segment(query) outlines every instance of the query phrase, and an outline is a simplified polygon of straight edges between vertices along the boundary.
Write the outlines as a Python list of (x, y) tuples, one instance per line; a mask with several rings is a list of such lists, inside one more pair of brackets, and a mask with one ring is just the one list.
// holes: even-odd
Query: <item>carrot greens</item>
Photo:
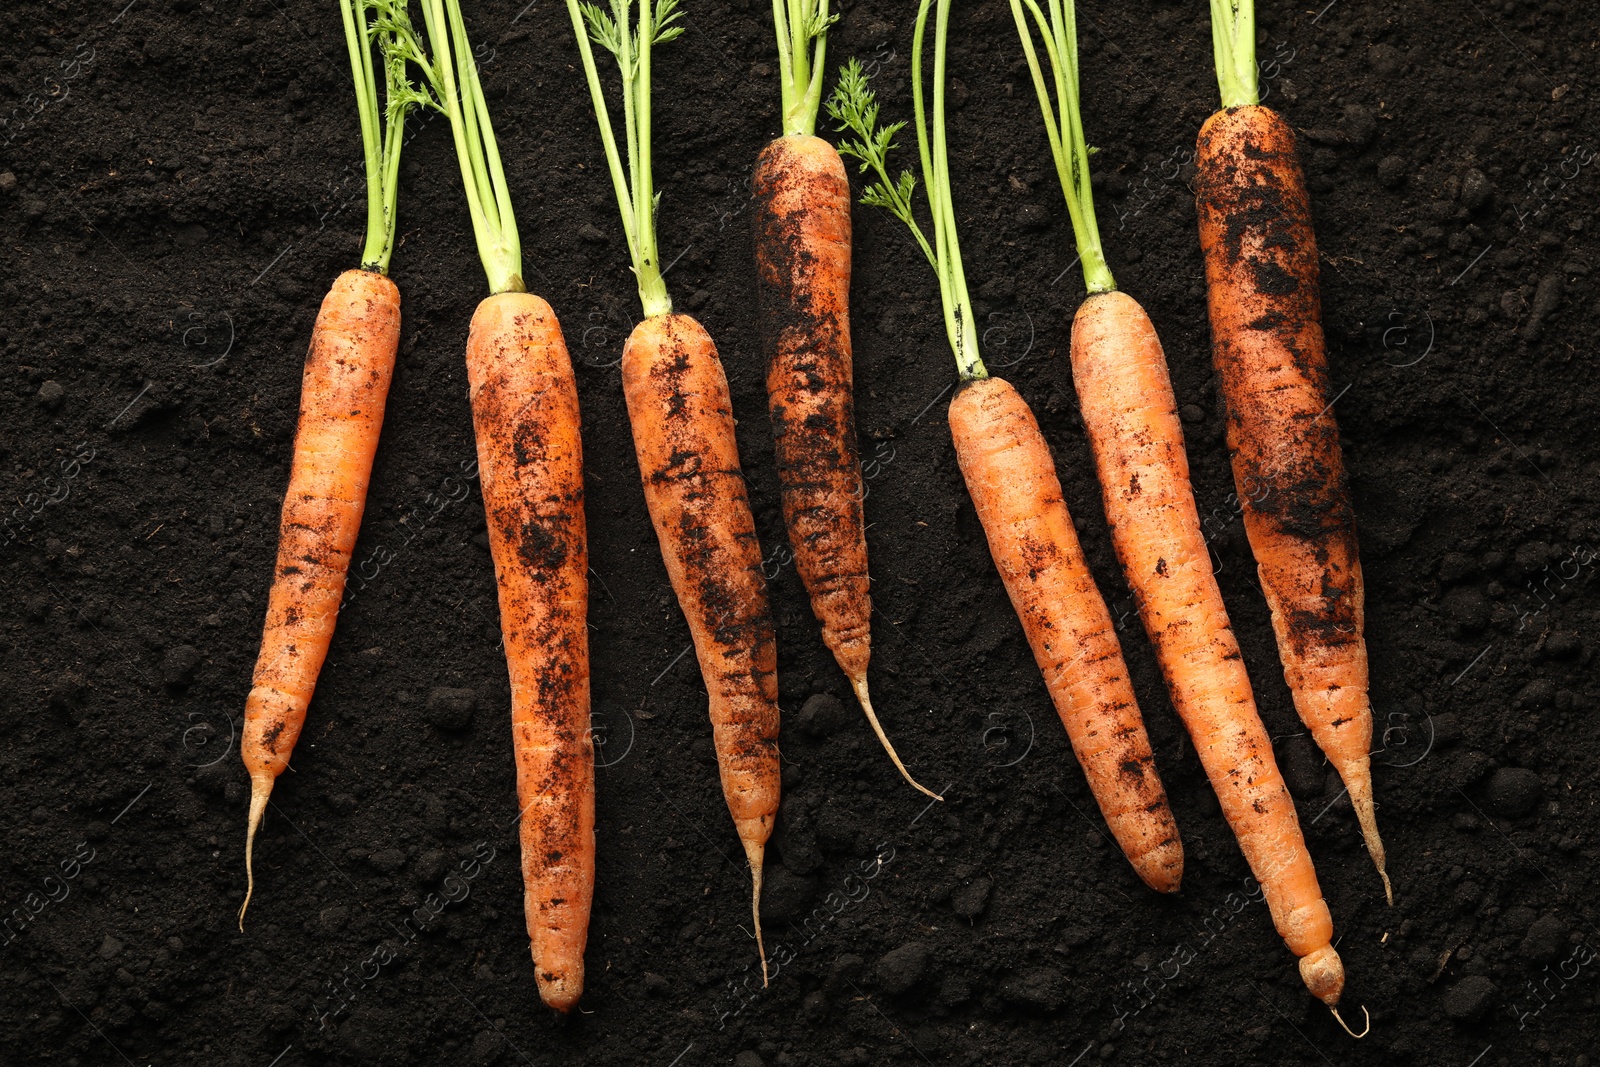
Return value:
[[(1106, 262), (1094, 211), (1089, 160), (1094, 151), (1086, 143), (1080, 108), (1079, 72), (1074, 0), (1045, 0), (1049, 9), (1048, 18), (1036, 0), (1011, 0), (1011, 7), (1037, 93), (1059, 179), (1066, 198), (1087, 289), (1090, 294), (1115, 290), (1115, 281)], [(1028, 23), (1029, 15), (1037, 25), (1050, 67), (1047, 81)]]
[[(567, 0), (588, 84), (646, 318), (671, 312), (672, 306), (662, 273), (655, 224), (660, 195), (654, 191), (651, 164), (651, 56), (653, 45), (669, 43), (683, 33), (677, 0), (640, 0), (636, 26), (631, 21), (632, 0), (612, 0), (609, 14), (597, 4)], [(591, 44), (598, 44), (614, 56), (622, 77), (623, 126), (627, 163), (624, 169)]]
[[(405, 0), (340, 0), (340, 7), (358, 106), (367, 186), (367, 234), (361, 258), (362, 268), (386, 274), (391, 259), (397, 231), (398, 170), (406, 117), (414, 106), (434, 104), (431, 94), (411, 81), (407, 72), (408, 61), (421, 53), (417, 36), (407, 14)], [(384, 75), (384, 107), (380, 110), (377, 71), (372, 57), (375, 45), (381, 56)]]
[(1255, 55), (1255, 19), (1252, 0), (1210, 0), (1214, 53), (1223, 109), (1259, 104), (1258, 72)]
[(779, 48), (780, 79), (782, 86), (783, 131), (784, 135), (810, 135), (814, 133), (821, 95), (826, 47), (826, 30), (839, 16), (828, 13), (828, 0), (773, 0), (774, 18)]
[(887, 153), (895, 147), (893, 138), (906, 124), (901, 122), (878, 128), (879, 109), (872, 89), (858, 61), (852, 60), (843, 71), (826, 109), (841, 130), (854, 134), (856, 140), (840, 143), (839, 153), (860, 160), (863, 174), (870, 169), (877, 177), (862, 196), (862, 203), (884, 208), (907, 225), (938, 276), (948, 339), (963, 381), (989, 377), (979, 354), (977, 325), (962, 263), (951, 191), (945, 120), (946, 53), (950, 0), (938, 0), (935, 27), (932, 116), (930, 127), (923, 89), (923, 46), (928, 16), (935, 0), (921, 0), (915, 25), (912, 53), (913, 103), (922, 174), (931, 213), (933, 238), (931, 245), (911, 210), (916, 179), (909, 170), (892, 180), (887, 169)]
[(434, 61), (427, 68), (440, 104), (436, 105), (448, 117), (462, 175), (477, 247), (492, 294), (526, 291), (522, 275), (521, 248), (501, 157), (458, 0), (422, 0), (423, 14)]

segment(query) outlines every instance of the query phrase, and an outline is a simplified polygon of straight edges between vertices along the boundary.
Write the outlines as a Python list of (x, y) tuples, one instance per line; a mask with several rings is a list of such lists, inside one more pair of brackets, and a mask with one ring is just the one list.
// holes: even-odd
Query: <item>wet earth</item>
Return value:
[[(522, 915), (508, 696), (462, 362), (467, 322), (485, 289), (445, 122), (416, 117), (401, 174), (402, 347), (348, 599), (305, 729), (259, 841), (250, 927), (237, 930), (247, 781), (235, 742), (260, 632), (310, 325), (329, 282), (358, 258), (365, 216), (357, 125), (337, 6), (308, 0), (48, 2), (0, 11), (0, 477), (7, 510), (0, 542), (1, 1058), (8, 1064), (848, 1064), (1591, 1064), (1600, 999), (1597, 803), (1600, 468), (1589, 326), (1597, 325), (1595, 25), (1580, 3), (1440, 0), (1423, 5), (1261, 1), (1258, 48), (1266, 97), (1296, 128), (1313, 200), (1332, 375), (1366, 572), (1376, 790), (1397, 900), (1387, 908), (1337, 779), (1294, 716), (1234, 503), (1210, 358), (1192, 190), (1194, 136), (1217, 100), (1204, 4), (1082, 5), (1083, 79), (1101, 226), (1119, 283), (1147, 307), (1165, 342), (1218, 577), (1334, 918), (1351, 1012), (1370, 1011), (1371, 1035), (1354, 1043), (1304, 991), (1170, 705), (1111, 552), (1066, 358), (1069, 318), (1083, 295), (1069, 225), (1006, 3), (957, 5), (949, 92), (955, 199), (987, 359), (1036, 409), (1123, 644), (1187, 853), (1182, 893), (1154, 896), (1109, 845), (962, 490), (942, 412), (954, 380), (933, 277), (898, 221), (858, 206), (852, 319), (875, 602), (873, 692), (906, 763), (947, 800), (931, 807), (885, 761), (820, 639), (783, 537), (759, 353), (747, 175), (779, 121), (770, 11), (747, 0), (688, 0), (685, 34), (656, 55), (656, 166), (668, 287), (720, 343), (778, 624), (784, 795), (766, 901), (767, 946), (784, 965), (762, 992), (748, 930), (748, 877), (718, 786), (701, 682), (644, 507), (616, 366), (639, 308), (564, 5), (478, 0), (466, 4), (520, 222), (528, 280), (559, 314), (578, 368), (587, 474), (600, 852), (583, 1010), (562, 1020), (538, 1003)], [(909, 117), (910, 7), (856, 0), (832, 30), (828, 62), (867, 62), (890, 118)]]

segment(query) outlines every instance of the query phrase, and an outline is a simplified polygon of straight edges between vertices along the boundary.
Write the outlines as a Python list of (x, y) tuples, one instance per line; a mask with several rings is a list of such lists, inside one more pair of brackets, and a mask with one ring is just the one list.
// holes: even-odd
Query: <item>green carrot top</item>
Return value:
[(1255, 56), (1255, 20), (1252, 0), (1210, 0), (1215, 61), (1223, 108), (1259, 104), (1258, 75)]
[(934, 239), (931, 245), (914, 217), (911, 201), (917, 178), (908, 170), (891, 180), (885, 161), (896, 134), (906, 125), (904, 121), (878, 128), (878, 105), (859, 62), (853, 59), (843, 70), (826, 110), (841, 131), (853, 133), (856, 139), (839, 144), (839, 153), (861, 160), (860, 172), (872, 171), (877, 176), (861, 197), (863, 204), (884, 208), (907, 225), (938, 276), (948, 339), (963, 381), (989, 377), (979, 352), (977, 325), (962, 263), (951, 191), (945, 117), (946, 50), (950, 0), (938, 0), (935, 34), (932, 125), (927, 122), (922, 73), (922, 53), (928, 15), (934, 0), (921, 0), (915, 25), (912, 52), (913, 103), (921, 166), (931, 212)]
[[(1036, 0), (1011, 0), (1011, 7), (1039, 101), (1059, 179), (1066, 199), (1088, 293), (1113, 291), (1117, 286), (1105, 259), (1094, 210), (1089, 160), (1094, 150), (1086, 144), (1080, 106), (1079, 71), (1074, 0), (1045, 0), (1049, 8), (1048, 19)], [(1039, 59), (1027, 19), (1029, 15), (1037, 25), (1051, 69), (1048, 81)]]
[(782, 88), (783, 131), (784, 135), (810, 135), (814, 133), (820, 103), (826, 50), (826, 30), (839, 16), (828, 13), (828, 0), (773, 0), (774, 20), (779, 49), (780, 76)]
[(433, 56), (431, 65), (418, 52), (418, 60), (427, 71), (437, 100), (435, 106), (448, 117), (462, 175), (477, 247), (492, 294), (525, 291), (519, 238), (502, 161), (458, 0), (422, 0), (424, 19)]
[[(629, 16), (634, 0), (612, 0), (609, 14), (593, 3), (567, 0), (631, 257), (644, 314), (647, 318), (670, 313), (673, 307), (662, 274), (655, 224), (660, 195), (654, 191), (651, 167), (651, 54), (653, 45), (667, 43), (682, 34), (676, 0), (640, 0), (636, 27)], [(628, 163), (625, 170), (617, 145), (590, 40), (614, 55), (623, 81), (624, 136)]]
[[(407, 14), (405, 0), (339, 0), (358, 106), (367, 184), (367, 233), (360, 263), (364, 269), (387, 274), (397, 233), (398, 172), (405, 120), (412, 107), (434, 103), (429, 93), (413, 84), (407, 74), (407, 61), (421, 49)], [(384, 107), (380, 112), (377, 75), (373, 60), (373, 45), (377, 45), (384, 67)]]

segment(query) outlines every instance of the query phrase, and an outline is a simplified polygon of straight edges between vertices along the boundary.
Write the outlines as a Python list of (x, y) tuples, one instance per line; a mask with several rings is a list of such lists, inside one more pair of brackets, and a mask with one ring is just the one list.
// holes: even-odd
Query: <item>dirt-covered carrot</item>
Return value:
[[(1088, 295), (1074, 318), (1071, 354), (1075, 385), (1096, 465), (1114, 545), (1178, 710), (1254, 874), (1262, 885), (1276, 927), (1301, 962), (1303, 979), (1332, 1008), (1342, 991), (1342, 964), (1331, 946), (1332, 926), (1293, 805), (1277, 767), (1211, 566), (1195, 503), (1176, 401), (1162, 348), (1151, 320), (1136, 300), (1118, 290), (1106, 262), (1094, 212), (1088, 150), (1079, 105), (1078, 59), (1073, 0), (1045, 0), (1048, 16), (1035, 0), (1011, 0), (1012, 11), (1032, 75), (1074, 231)], [(1041, 63), (1032, 28), (1036, 27), (1048, 64)]]
[[(406, 114), (423, 98), (406, 77), (405, 56), (416, 40), (401, 0), (339, 0), (358, 104), (367, 180), (367, 232), (359, 267), (337, 278), (319, 309), (304, 367), (299, 422), (280, 524), (278, 551), (261, 646), (244, 715), (240, 752), (252, 782), (245, 850), (248, 888), (238, 916), (240, 928), (254, 892), (253, 845), (277, 777), (287, 768), (330, 645), (363, 512), (399, 341), (400, 292), (387, 273), (396, 238), (398, 170)], [(380, 110), (374, 47), (382, 59), (386, 110)]]
[[(730, 393), (712, 337), (691, 316), (674, 313), (662, 274), (655, 225), (657, 199), (651, 173), (651, 49), (680, 35), (675, 0), (642, 0), (634, 23), (631, 0), (613, 0), (610, 14), (595, 6), (567, 0), (630, 253), (644, 315), (625, 345), (621, 365), (624, 391), (646, 499), (671, 584), (687, 620), (709, 698), (709, 710), (724, 795), (751, 868), (754, 932), (765, 978), (767, 969), (760, 923), (760, 901), (765, 849), (778, 810), (780, 785), (777, 743), (779, 724), (775, 639), (757, 537), (737, 453)], [(621, 72), (626, 164), (616, 142), (590, 39), (614, 54)]]
[(525, 917), (540, 998), (550, 1007), (569, 1013), (581, 997), (596, 864), (594, 751), (590, 729), (590, 669), (587, 630), (587, 553), (579, 411), (575, 375), (558, 321), (547, 301), (524, 290), (519, 237), (496, 140), (458, 0), (422, 0), (432, 54), (431, 79), (452, 130), (476, 241), (491, 291), (472, 316), (466, 358), (479, 468), (510, 680), (513, 748), (516, 767)]
[(1226, 412), (1227, 439), (1247, 533), (1271, 613), (1284, 672), (1297, 712), (1346, 784), (1365, 842), (1391, 904), (1392, 894), (1375, 813), (1370, 757), (1373, 733), (1364, 627), (1364, 590), (1353, 511), (1331, 397), (1320, 307), (1318, 256), (1305, 183), (1292, 129), (1282, 117), (1259, 104), (1252, 0), (1211, 0), (1212, 30), (1223, 107), (1206, 121), (1199, 134), (1196, 159), (1199, 232), (1205, 261), (1213, 354)]
[(878, 109), (858, 64), (852, 62), (843, 72), (828, 111), (858, 138), (840, 148), (870, 166), (877, 178), (862, 201), (885, 207), (907, 224), (938, 276), (948, 336), (961, 380), (948, 414), (958, 462), (995, 562), (1093, 794), (1113, 834), (1140, 878), (1157, 891), (1176, 892), (1182, 878), (1183, 852), (1109, 612), (1093, 580), (1067, 508), (1051, 454), (1029, 406), (1011, 384), (989, 376), (979, 355), (977, 330), (960, 255), (951, 190), (945, 131), (945, 72), (950, 0), (937, 0), (931, 132), (924, 110), (922, 48), (932, 0), (922, 0), (913, 37), (912, 75), (918, 142), (933, 223), (931, 245), (914, 219), (911, 202), (914, 180), (909, 171), (891, 180), (884, 159), (903, 123), (877, 128)]
[(872, 706), (868, 685), (871, 607), (863, 504), (865, 499), (854, 421), (853, 373), (848, 301), (852, 267), (849, 183), (843, 162), (831, 144), (814, 134), (823, 78), (827, 27), (837, 16), (828, 15), (827, 0), (773, 0), (782, 93), (783, 133), (762, 151), (752, 177), (759, 317), (783, 511), (797, 570), (822, 628), (822, 638), (847, 676), (874, 733), (905, 780), (926, 795), (943, 799), (914, 780), (891, 744)]

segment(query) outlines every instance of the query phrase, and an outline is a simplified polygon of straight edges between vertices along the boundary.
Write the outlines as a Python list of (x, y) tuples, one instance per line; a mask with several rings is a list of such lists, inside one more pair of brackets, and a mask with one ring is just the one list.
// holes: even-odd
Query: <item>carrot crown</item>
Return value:
[(422, 0), (423, 13), (434, 62), (429, 65), (419, 56), (441, 103), (434, 105), (448, 116), (461, 170), (477, 247), (493, 294), (524, 291), (520, 243), (500, 154), (458, 0)]
[(780, 72), (782, 87), (783, 133), (787, 135), (812, 135), (814, 131), (820, 103), (826, 47), (826, 30), (839, 16), (828, 14), (828, 0), (773, 0), (774, 19), (779, 51)]
[[(670, 313), (673, 307), (662, 276), (655, 225), (659, 196), (653, 189), (651, 166), (651, 46), (666, 43), (682, 34), (676, 0), (640, 0), (636, 27), (631, 24), (630, 11), (634, 0), (612, 0), (610, 15), (595, 4), (568, 0), (568, 7), (579, 48), (625, 232), (644, 314), (647, 318)], [(624, 169), (600, 81), (591, 40), (614, 55), (621, 73), (627, 165)]]
[[(405, 120), (412, 107), (434, 103), (430, 94), (412, 83), (407, 74), (407, 60), (421, 49), (402, 0), (339, 0), (358, 106), (367, 183), (368, 223), (360, 265), (365, 269), (387, 274), (397, 231), (398, 172)], [(380, 111), (377, 76), (372, 54), (375, 43), (383, 60), (385, 108)], [(377, 14), (369, 21), (369, 9)]]
[(946, 51), (950, 0), (938, 0), (935, 33), (932, 124), (930, 128), (923, 92), (922, 55), (928, 15), (935, 0), (921, 0), (915, 27), (912, 51), (913, 103), (921, 166), (931, 213), (933, 240), (931, 244), (914, 217), (911, 199), (917, 180), (908, 170), (891, 180), (885, 161), (896, 134), (906, 125), (903, 121), (878, 129), (878, 105), (859, 62), (853, 59), (843, 70), (826, 110), (841, 130), (855, 134), (856, 140), (840, 143), (839, 153), (861, 160), (860, 172), (874, 171), (876, 179), (861, 196), (862, 203), (884, 208), (908, 226), (938, 277), (949, 342), (963, 380), (988, 378), (979, 350), (977, 325), (962, 264), (951, 191), (945, 121)]
[[(1089, 159), (1094, 150), (1086, 144), (1080, 109), (1079, 73), (1074, 0), (1045, 0), (1049, 8), (1048, 19), (1035, 0), (1011, 0), (1011, 7), (1037, 93), (1059, 179), (1066, 198), (1087, 290), (1091, 294), (1115, 290), (1115, 281), (1105, 259), (1094, 210)], [(1036, 51), (1027, 16), (1036, 22), (1048, 58), (1051, 78), (1047, 81)]]
[(1210, 0), (1215, 61), (1223, 108), (1259, 104), (1258, 74), (1255, 56), (1255, 25), (1253, 0)]

